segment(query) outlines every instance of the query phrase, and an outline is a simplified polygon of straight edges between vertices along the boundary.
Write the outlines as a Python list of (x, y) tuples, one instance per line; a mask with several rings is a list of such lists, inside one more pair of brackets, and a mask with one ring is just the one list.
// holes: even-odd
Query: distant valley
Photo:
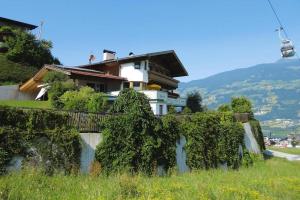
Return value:
[(203, 79), (191, 81), (186, 83), (181, 83), (179, 87), (180, 94), (184, 94), (194, 90), (200, 91), (204, 100), (205, 105), (213, 109), (224, 103), (229, 103), (232, 96), (245, 96), (252, 100), (256, 117), (261, 121), (266, 134), (270, 130), (273, 134), (284, 135), (289, 132), (300, 130), (300, 60), (281, 60), (274, 63), (262, 64), (246, 68), (242, 68), (217, 74)]

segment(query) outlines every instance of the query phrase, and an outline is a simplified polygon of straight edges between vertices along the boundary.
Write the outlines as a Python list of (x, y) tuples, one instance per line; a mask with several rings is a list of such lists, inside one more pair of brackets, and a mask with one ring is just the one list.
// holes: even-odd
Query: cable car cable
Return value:
[(281, 21), (278, 14), (275, 9), (271, 1), (272, 0), (267, 0), (276, 18), (278, 22), (284, 33), (287, 38), (289, 38), (287, 32), (286, 32), (282, 22)]
[[(283, 32), (287, 39), (288, 38), (289, 38), (284, 26), (283, 25), (282, 21), (280, 20), (279, 15), (276, 11), (271, 1), (272, 0), (267, 0), (271, 9), (273, 12), (276, 18), (278, 23), (279, 23), (280, 27), (280, 30), (281, 28)], [(300, 58), (297, 52), (295, 52), (295, 55), (300, 62)]]

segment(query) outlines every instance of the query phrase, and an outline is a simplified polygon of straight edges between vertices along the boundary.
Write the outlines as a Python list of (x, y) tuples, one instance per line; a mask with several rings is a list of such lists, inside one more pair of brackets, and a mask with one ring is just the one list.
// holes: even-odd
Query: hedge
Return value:
[(58, 112), (45, 110), (26, 110), (4, 107), (0, 107), (0, 173), (5, 173), (5, 168), (14, 155), (20, 155), (27, 158), (30, 150), (37, 149), (42, 155), (43, 159), (42, 163), (44, 166), (46, 161), (51, 163), (51, 172), (55, 169), (62, 169), (68, 173), (72, 170), (79, 167), (80, 149), (80, 137), (78, 132), (67, 124), (67, 116)]
[(146, 96), (133, 90), (129, 89), (130, 90), (123, 90), (117, 99), (114, 103), (110, 112), (115, 114), (115, 117), (105, 121), (103, 133), (103, 141), (97, 146), (96, 153), (96, 158), (101, 164), (103, 171), (107, 173), (124, 171), (128, 171), (133, 173), (138, 172), (142, 172), (149, 175), (156, 173), (157, 166), (164, 166), (166, 170), (176, 165), (176, 141), (179, 137), (179, 125), (176, 121), (175, 117), (170, 115), (163, 117), (162, 120), (154, 116)]
[[(96, 153), (96, 157), (105, 173), (125, 171), (136, 172), (144, 172), (147, 174), (153, 174), (156, 170), (158, 166), (163, 166), (167, 170), (176, 166), (176, 143), (179, 139), (181, 135), (185, 135), (187, 142), (185, 148), (187, 155), (187, 164), (192, 169), (203, 169), (216, 168), (221, 164), (227, 164), (228, 167), (236, 169), (242, 164), (249, 165), (252, 161), (251, 157), (244, 145), (244, 130), (242, 124), (236, 121), (232, 112), (205, 112), (192, 114), (179, 117), (171, 114), (158, 118), (154, 116), (146, 96), (131, 89), (122, 91), (117, 99), (114, 103), (110, 112), (116, 116), (104, 122), (103, 141), (97, 146)], [(243, 150), (243, 155), (240, 151), (241, 146)]]
[(241, 123), (236, 122), (231, 112), (224, 113), (209, 111), (210, 112), (197, 113), (186, 118), (183, 123), (184, 134), (185, 134), (187, 141), (186, 147), (187, 157), (187, 164), (192, 169), (204, 169), (217, 168), (221, 164), (227, 164), (228, 167), (235, 169), (241, 165), (242, 161), (242, 155), (239, 154), (239, 146), (244, 146), (243, 141), (244, 131)]

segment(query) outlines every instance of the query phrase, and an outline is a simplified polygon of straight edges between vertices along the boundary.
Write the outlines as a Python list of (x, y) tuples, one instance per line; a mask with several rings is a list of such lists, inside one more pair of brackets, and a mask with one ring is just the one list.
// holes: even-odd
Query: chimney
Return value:
[(104, 49), (103, 52), (103, 61), (110, 60), (114, 60), (115, 58), (115, 56), (116, 52)]

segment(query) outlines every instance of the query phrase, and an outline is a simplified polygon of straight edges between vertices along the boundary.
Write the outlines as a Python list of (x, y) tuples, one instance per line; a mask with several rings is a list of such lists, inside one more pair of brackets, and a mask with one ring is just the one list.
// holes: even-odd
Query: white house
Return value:
[(54, 65), (46, 65), (31, 79), (19, 87), (21, 92), (28, 92), (34, 94), (38, 93), (41, 89), (37, 86), (42, 83), (42, 79), (47, 72), (51, 70), (60, 71), (70, 76), (78, 86), (82, 86), (86, 85), (92, 87), (97, 91), (106, 93), (110, 96), (110, 100), (114, 100), (121, 90), (125, 88), (132, 88), (145, 94), (149, 99), (150, 105), (155, 115), (163, 115), (167, 113), (167, 107), (172, 105), (173, 106), (180, 110), (186, 105), (186, 99), (180, 97), (175, 91), (177, 89), (179, 81), (173, 78), (178, 77), (187, 76), (188, 74), (181, 62), (173, 50), (137, 55), (130, 53), (129, 56), (122, 58), (117, 58), (115, 52), (107, 50), (103, 50), (103, 61), (85, 65), (69, 67)]

